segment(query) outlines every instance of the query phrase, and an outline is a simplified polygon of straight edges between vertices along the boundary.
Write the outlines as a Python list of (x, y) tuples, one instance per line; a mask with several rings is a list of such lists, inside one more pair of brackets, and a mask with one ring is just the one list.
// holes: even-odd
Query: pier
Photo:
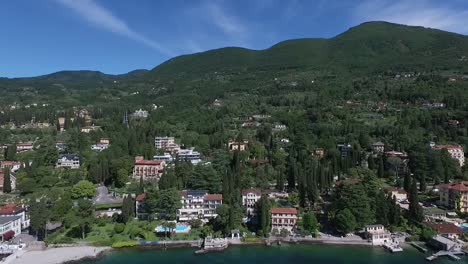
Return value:
[(455, 260), (460, 260), (460, 257), (456, 256), (459, 255), (463, 255), (466, 253), (462, 251), (440, 251), (426, 258), (429, 262), (430, 261), (437, 259), (439, 257), (443, 256), (447, 256), (452, 259)]
[(424, 253), (425, 253), (429, 250), (428, 249), (419, 244), (415, 242), (411, 242), (410, 245), (411, 245), (420, 251)]

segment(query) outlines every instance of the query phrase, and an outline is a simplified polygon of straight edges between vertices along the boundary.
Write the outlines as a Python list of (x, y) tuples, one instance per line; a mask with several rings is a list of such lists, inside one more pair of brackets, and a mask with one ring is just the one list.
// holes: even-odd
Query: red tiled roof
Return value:
[(22, 207), (18, 206), (15, 204), (7, 204), (1, 207), (0, 208), (0, 215), (9, 215), (16, 214), (23, 211), (24, 209)]
[(468, 181), (461, 181), (463, 182), (453, 183), (439, 185), (439, 188), (442, 189), (449, 189), (461, 192), (467, 192), (468, 190)]
[(135, 165), (153, 165), (157, 166), (161, 165), (162, 162), (163, 164), (163, 161), (159, 161), (147, 160), (136, 160), (135, 163)]
[(136, 198), (136, 201), (140, 201), (140, 202), (145, 200), (146, 196), (146, 193), (141, 193), (143, 194), (139, 194)]
[(464, 149), (459, 145), (435, 145), (434, 148), (439, 149)]
[(463, 232), (463, 230), (455, 225), (456, 224), (445, 222), (431, 222), (427, 224), (438, 233), (441, 234), (462, 234)]
[(242, 190), (242, 194), (245, 195), (249, 193), (254, 193), (258, 195), (261, 195), (262, 193), (262, 191), (258, 189), (252, 188), (248, 188), (250, 189), (244, 189)]
[(213, 201), (218, 200), (222, 200), (223, 198), (222, 194), (207, 194), (204, 196), (204, 200)]
[(297, 214), (297, 212), (296, 208), (272, 208), (271, 211), (272, 214)]

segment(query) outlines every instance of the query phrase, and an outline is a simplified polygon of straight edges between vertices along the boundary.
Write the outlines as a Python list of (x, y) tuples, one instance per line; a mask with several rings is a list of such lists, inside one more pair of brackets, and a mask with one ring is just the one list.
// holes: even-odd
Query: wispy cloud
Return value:
[(247, 32), (246, 28), (242, 22), (237, 17), (226, 12), (225, 8), (218, 4), (213, 1), (211, 1), (206, 3), (206, 5), (202, 8), (206, 11), (204, 14), (209, 16), (209, 18), (213, 24), (221, 30), (227, 35), (241, 35)]
[(54, 0), (72, 10), (81, 18), (94, 26), (113, 33), (121, 35), (155, 49), (163, 54), (167, 56), (174, 56), (173, 52), (163, 46), (159, 43), (146, 37), (129, 27), (126, 22), (118, 17), (110, 11), (93, 0)]
[(430, 27), (466, 34), (468, 30), (466, 26), (468, 22), (468, 9), (461, 9), (457, 6), (448, 4), (445, 1), (442, 6), (440, 1), (429, 0), (365, 0), (355, 7), (352, 14), (353, 19), (353, 23), (357, 23), (365, 21), (378, 20), (410, 25)]

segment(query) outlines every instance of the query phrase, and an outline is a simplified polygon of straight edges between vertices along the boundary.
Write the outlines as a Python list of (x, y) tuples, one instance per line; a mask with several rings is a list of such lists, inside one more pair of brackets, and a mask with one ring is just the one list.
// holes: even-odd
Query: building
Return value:
[(383, 225), (377, 224), (379, 225), (367, 225), (365, 228), (365, 233), (366, 237), (374, 246), (378, 245), (382, 245), (386, 243), (390, 243), (391, 241), (391, 233), (387, 231)]
[(131, 114), (131, 118), (136, 119), (146, 119), (149, 115), (148, 111), (140, 109), (138, 110), (137, 110), (133, 113)]
[(388, 158), (394, 157), (395, 158), (399, 158), (403, 160), (409, 159), (408, 158), (408, 156), (406, 152), (395, 151), (391, 150), (393, 151), (388, 151), (384, 152), (385, 156)]
[(173, 161), (172, 155), (169, 153), (165, 153), (162, 155), (157, 155), (153, 156), (153, 160), (158, 161), (166, 161), (164, 162), (168, 163)]
[(242, 191), (242, 205), (247, 208), (246, 209), (247, 215), (255, 215), (256, 207), (257, 207), (257, 203), (260, 199), (262, 194), (260, 189), (245, 189), (243, 190)]
[(93, 150), (101, 152), (102, 151), (107, 149), (110, 145), (110, 140), (107, 138), (101, 138), (98, 143), (92, 145), (91, 148)]
[(26, 211), (24, 207), (19, 206), (15, 204), (7, 204), (1, 207), (0, 208), (0, 217), (11, 216), (16, 216), (20, 217), (21, 225), (21, 229), (23, 230), (29, 228), (30, 224), (30, 218)]
[[(12, 191), (16, 189), (16, 175), (12, 172), (10, 170), (10, 177), (11, 189)], [(0, 190), (3, 194), (4, 182), (4, 174), (3, 170), (0, 170)]]
[(2, 170), (6, 168), (10, 169), (11, 172), (15, 172), (20, 169), (23, 164), (24, 167), (24, 163), (16, 161), (1, 161), (0, 164), (0, 169)]
[(201, 154), (193, 149), (182, 149), (178, 151), (177, 156), (177, 160), (181, 161), (185, 161), (190, 162), (193, 164), (199, 164), (197, 163), (201, 162)]
[(31, 142), (27, 142), (25, 143), (18, 143), (16, 146), (16, 152), (19, 153), (21, 152), (33, 150), (33, 143)]
[(232, 139), (231, 138), (228, 142), (228, 149), (231, 151), (233, 151), (237, 150), (242, 151), (246, 150), (247, 146), (249, 142), (248, 140), (237, 141)]
[(57, 141), (55, 147), (56, 145), (56, 149), (60, 152), (65, 152), (67, 150), (67, 146), (65, 142), (61, 141)]
[(432, 221), (438, 221), (446, 219), (447, 213), (445, 210), (435, 207), (425, 207), (423, 208), (423, 212), (425, 219), (425, 221), (431, 222)]
[(61, 168), (78, 169), (80, 166), (80, 159), (79, 155), (75, 154), (60, 154), (58, 157), (56, 165), (56, 168)]
[(135, 214), (136, 218), (142, 220), (146, 220), (148, 219), (148, 215), (146, 211), (146, 207), (145, 203), (146, 197), (146, 193), (142, 193), (142, 194), (137, 195), (135, 199)]
[(372, 144), (372, 149), (373, 153), (377, 154), (380, 153), (384, 153), (385, 149), (385, 144), (381, 142), (377, 142)]
[(154, 179), (159, 180), (162, 175), (165, 166), (165, 162), (163, 161), (150, 160), (146, 160), (141, 156), (136, 156), (134, 164), (133, 177), (137, 178), (142, 177), (145, 179)]
[(158, 149), (162, 149), (170, 153), (175, 153), (179, 151), (180, 149), (180, 145), (176, 143), (175, 142), (175, 138), (173, 137), (155, 137), (155, 148)]
[(275, 124), (275, 125), (272, 130), (275, 131), (283, 131), (287, 130), (287, 126), (283, 124)]
[(440, 150), (444, 149), (448, 151), (448, 152), (452, 158), (458, 161), (460, 167), (463, 167), (465, 163), (465, 161), (464, 150), (462, 146), (458, 145), (435, 145), (432, 147), (436, 150)]
[(317, 148), (315, 149), (314, 149), (312, 154), (315, 158), (316, 157), (320, 159), (323, 158), (325, 154), (325, 150), (322, 148)]
[(352, 153), (353, 149), (352, 145), (348, 143), (346, 144), (337, 144), (337, 149), (340, 151), (341, 155), (343, 158), (346, 157)]
[(430, 222), (426, 224), (433, 229), (437, 234), (450, 239), (453, 240), (459, 239), (457, 238), (464, 233), (462, 229), (454, 224), (453, 223), (445, 222)]
[(435, 235), (429, 242), (429, 245), (439, 250), (455, 252), (461, 251), (463, 246), (463, 244), (457, 242), (445, 237), (439, 235)]
[(89, 125), (91, 126), (86, 126), (82, 127), (80, 131), (83, 133), (89, 133), (93, 131), (96, 131), (101, 129), (101, 126)]
[(190, 221), (194, 219), (199, 219), (206, 222), (217, 217), (216, 209), (222, 204), (222, 194), (208, 194), (208, 192), (203, 190), (187, 190), (181, 192), (181, 201), (182, 207), (177, 210), (177, 217), (178, 221), (185, 222)]
[(407, 193), (404, 189), (393, 187), (392, 187), (384, 189), (386, 190), (384, 191), (398, 202), (407, 201), (408, 198)]
[(291, 232), (296, 225), (297, 221), (297, 210), (294, 208), (272, 208), (271, 211), (271, 217), (272, 231), (275, 230), (279, 232), (283, 229), (287, 230), (287, 231)]
[(463, 182), (445, 184), (439, 185), (439, 197), (440, 195), (439, 203), (444, 206), (451, 209), (459, 209), (463, 213), (468, 213), (468, 181), (461, 181)]
[(0, 234), (2, 241), (7, 241), (11, 239), (20, 234), (21, 234), (21, 217), (19, 216), (0, 216)]

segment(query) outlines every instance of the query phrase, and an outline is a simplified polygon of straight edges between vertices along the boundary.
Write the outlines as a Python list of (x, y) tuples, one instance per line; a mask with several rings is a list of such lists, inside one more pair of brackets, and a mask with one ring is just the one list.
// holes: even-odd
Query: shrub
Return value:
[(112, 244), (113, 249), (114, 248), (118, 248), (131, 247), (137, 246), (140, 244), (136, 241), (119, 241)]
[(125, 229), (125, 224), (121, 223), (118, 223), (114, 225), (114, 231), (119, 234), (123, 232)]

